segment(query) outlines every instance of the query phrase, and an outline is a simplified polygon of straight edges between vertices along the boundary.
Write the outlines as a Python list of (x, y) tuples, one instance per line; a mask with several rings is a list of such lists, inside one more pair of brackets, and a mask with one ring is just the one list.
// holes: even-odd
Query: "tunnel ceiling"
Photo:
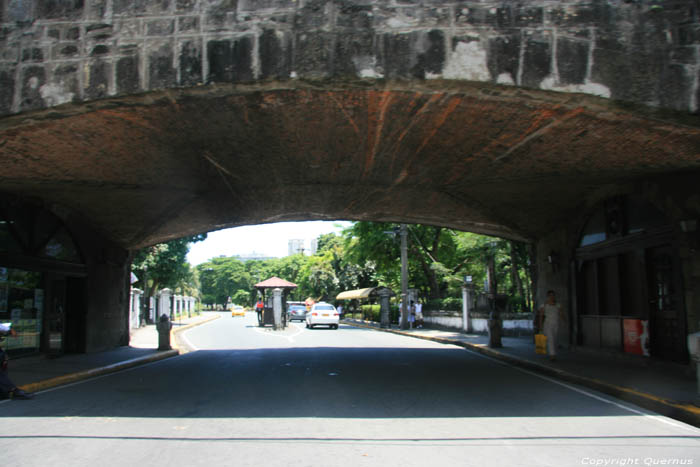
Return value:
[(64, 106), (0, 120), (0, 185), (4, 192), (39, 198), (49, 205), (77, 213), (122, 246), (136, 248), (185, 235), (233, 226), (291, 220), (336, 219), (414, 222), (432, 224), (518, 239), (534, 239), (574, 212), (604, 187), (675, 172), (700, 169), (700, 127), (697, 117), (666, 115), (644, 109), (628, 109), (598, 98), (483, 84), (434, 81), (418, 83), (386, 82), (318, 83), (300, 81), (249, 85), (212, 85)]

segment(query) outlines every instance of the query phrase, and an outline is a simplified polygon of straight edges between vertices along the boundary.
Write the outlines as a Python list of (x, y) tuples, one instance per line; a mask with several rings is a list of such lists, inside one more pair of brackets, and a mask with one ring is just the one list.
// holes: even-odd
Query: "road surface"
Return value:
[(258, 328), (254, 313), (237, 319), (224, 312), (222, 318), (187, 331), (185, 337), (197, 351), (148, 365), (44, 392), (31, 401), (0, 402), (0, 466), (117, 466), (130, 465), (183, 466), (471, 466), (700, 465), (700, 430), (597, 393), (525, 371), (457, 347), (342, 325), (339, 330), (307, 329), (297, 322), (284, 331)]

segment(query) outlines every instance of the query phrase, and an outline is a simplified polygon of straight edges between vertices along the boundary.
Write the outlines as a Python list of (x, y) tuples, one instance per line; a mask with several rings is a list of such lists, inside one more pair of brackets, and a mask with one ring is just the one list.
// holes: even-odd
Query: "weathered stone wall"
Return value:
[(217, 82), (249, 82), (259, 80), (370, 78), (418, 80), (438, 78), (479, 81), (569, 92), (582, 92), (621, 100), (693, 112), (698, 112), (700, 63), (700, 8), (696, 0), (653, 2), (644, 0), (548, 1), (361, 0), (357, 1), (297, 0), (34, 0), (0, 0), (0, 115), (165, 88), (186, 87)]

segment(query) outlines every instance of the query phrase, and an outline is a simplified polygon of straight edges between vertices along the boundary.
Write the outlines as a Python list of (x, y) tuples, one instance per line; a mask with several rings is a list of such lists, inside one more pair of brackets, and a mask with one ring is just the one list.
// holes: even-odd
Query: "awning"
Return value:
[(369, 287), (371, 288), (366, 288), (346, 291), (342, 292), (336, 296), (337, 301), (338, 300), (367, 299), (371, 297), (376, 297), (379, 291), (385, 289), (390, 291), (391, 297), (395, 295), (393, 291), (384, 287)]

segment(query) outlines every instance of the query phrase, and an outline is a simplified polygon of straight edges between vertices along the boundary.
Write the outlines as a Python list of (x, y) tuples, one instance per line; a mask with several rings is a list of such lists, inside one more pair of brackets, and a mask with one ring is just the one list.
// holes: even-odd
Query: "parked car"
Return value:
[(288, 312), (289, 318), (288, 318), (290, 322), (296, 320), (303, 321), (306, 317), (307, 311), (305, 306), (303, 305), (294, 304), (289, 306), (289, 310)]
[(331, 304), (323, 302), (318, 302), (313, 305), (311, 309), (306, 315), (305, 319), (307, 328), (312, 328), (318, 325), (326, 325), (333, 329), (338, 329), (339, 323), (339, 314), (334, 306)]

